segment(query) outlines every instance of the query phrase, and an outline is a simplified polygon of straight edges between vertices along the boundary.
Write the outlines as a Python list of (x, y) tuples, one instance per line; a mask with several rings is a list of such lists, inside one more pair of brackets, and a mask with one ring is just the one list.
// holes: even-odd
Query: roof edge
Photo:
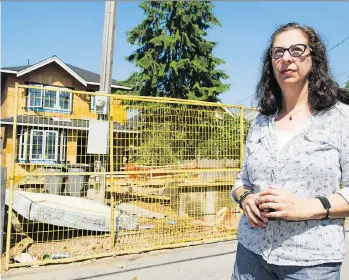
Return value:
[(35, 70), (49, 64), (53, 62), (55, 62), (70, 74), (79, 81), (85, 86), (87, 85), (87, 82), (80, 76), (69, 67), (62, 61), (57, 57), (55, 56), (35, 64), (25, 69), (20, 71), (17, 73), (17, 77), (19, 77)]
[(1, 69), (1, 72), (4, 73), (16, 74), (19, 72), (17, 71), (3, 69)]
[[(1, 69), (1, 73), (17, 74), (17, 77), (19, 77), (38, 69), (53, 62), (55, 62), (65, 70), (71, 75), (85, 86), (89, 85), (87, 84), (94, 85), (100, 85), (100, 83), (87, 81), (84, 79), (71, 68), (56, 56), (54, 56), (49, 58), (32, 65), (31, 65), (24, 69), (19, 71)], [(111, 85), (112, 88), (117, 89), (132, 90), (132, 88), (118, 85), (114, 84), (115, 85)], [(95, 74), (100, 76), (99, 74), (95, 73)]]

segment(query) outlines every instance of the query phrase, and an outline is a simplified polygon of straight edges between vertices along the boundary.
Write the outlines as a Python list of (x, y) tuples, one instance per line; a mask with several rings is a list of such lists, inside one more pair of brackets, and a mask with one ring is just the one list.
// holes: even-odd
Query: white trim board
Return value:
[(55, 62), (59, 65), (70, 74), (79, 81), (85, 86), (87, 86), (87, 82), (83, 79), (75, 72), (70, 68), (62, 61), (57, 57), (52, 57), (50, 58), (45, 60), (31, 66), (17, 73), (17, 77), (19, 77), (28, 73), (44, 66), (53, 62)]
[(4, 73), (16, 74), (19, 72), (11, 70), (1, 69), (1, 72)]

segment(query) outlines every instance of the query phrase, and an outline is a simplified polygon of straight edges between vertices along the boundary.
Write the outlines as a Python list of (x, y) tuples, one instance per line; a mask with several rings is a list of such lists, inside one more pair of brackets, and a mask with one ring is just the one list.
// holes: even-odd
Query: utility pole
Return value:
[[(116, 13), (116, 9), (117, 1), (106, 1), (105, 5), (104, 28), (103, 34), (102, 55), (101, 65), (100, 80), (100, 86), (99, 91), (105, 93), (111, 93), (112, 69), (113, 61), (114, 45), (115, 31)], [(108, 114), (108, 105), (109, 101), (107, 97), (96, 99), (96, 106), (101, 107), (99, 113), (99, 119), (104, 119)]]
[[(116, 9), (117, 1), (105, 1), (104, 27), (103, 30), (102, 53), (99, 92), (111, 94), (112, 75), (112, 71), (114, 47), (116, 17)], [(98, 114), (98, 119), (101, 121), (107, 121), (110, 113), (110, 105), (112, 101), (106, 96), (96, 96), (96, 111)], [(98, 176), (99, 185), (99, 189), (96, 195), (96, 200), (101, 203), (104, 203), (106, 186), (106, 179), (105, 175)], [(107, 168), (107, 162), (108, 158), (104, 155), (99, 154), (95, 163), (95, 172), (106, 172)], [(106, 141), (105, 144), (109, 143), (113, 136), (113, 128), (109, 133), (109, 139), (101, 139), (101, 141)], [(113, 223), (114, 216), (112, 210), (112, 229), (114, 221)], [(112, 171), (114, 167), (110, 166), (110, 171)], [(112, 151), (108, 152), (110, 157), (110, 155)], [(109, 150), (113, 148), (109, 148)]]

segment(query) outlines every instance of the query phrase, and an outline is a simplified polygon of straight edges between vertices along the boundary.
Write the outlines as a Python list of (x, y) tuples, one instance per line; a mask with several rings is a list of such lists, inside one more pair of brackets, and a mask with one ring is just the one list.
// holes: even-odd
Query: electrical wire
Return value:
[(349, 37), (346, 38), (342, 41), (327, 51), (328, 52), (332, 51), (334, 49), (343, 43), (347, 40), (349, 39)]
[[(337, 44), (327, 51), (327, 53), (331, 51), (337, 47), (342, 44), (347, 40), (349, 39), (349, 37), (346, 38)], [(237, 104), (241, 104), (241, 102), (242, 102), (249, 99), (255, 95), (253, 94), (244, 99), (238, 102)], [(347, 71), (342, 73), (341, 73), (335, 76), (334, 78), (338, 77), (339, 76), (344, 74), (349, 73), (349, 71)]]

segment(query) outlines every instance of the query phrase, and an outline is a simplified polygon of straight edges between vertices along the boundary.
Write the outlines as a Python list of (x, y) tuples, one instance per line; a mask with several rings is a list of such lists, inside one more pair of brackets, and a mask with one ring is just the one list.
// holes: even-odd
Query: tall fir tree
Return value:
[(216, 25), (220, 26), (220, 23), (213, 13), (213, 4), (208, 1), (147, 1), (140, 4), (145, 13), (146, 17), (140, 24), (127, 33), (129, 43), (138, 47), (130, 56), (126, 58), (129, 62), (134, 63), (141, 71), (132, 73), (128, 80), (122, 83), (133, 87), (136, 94), (143, 96), (168, 97), (215, 102), (219, 100), (219, 94), (228, 90), (230, 86), (221, 81), (228, 78), (224, 71), (216, 68), (225, 61), (214, 56), (212, 51), (218, 43), (207, 40), (208, 29)]

